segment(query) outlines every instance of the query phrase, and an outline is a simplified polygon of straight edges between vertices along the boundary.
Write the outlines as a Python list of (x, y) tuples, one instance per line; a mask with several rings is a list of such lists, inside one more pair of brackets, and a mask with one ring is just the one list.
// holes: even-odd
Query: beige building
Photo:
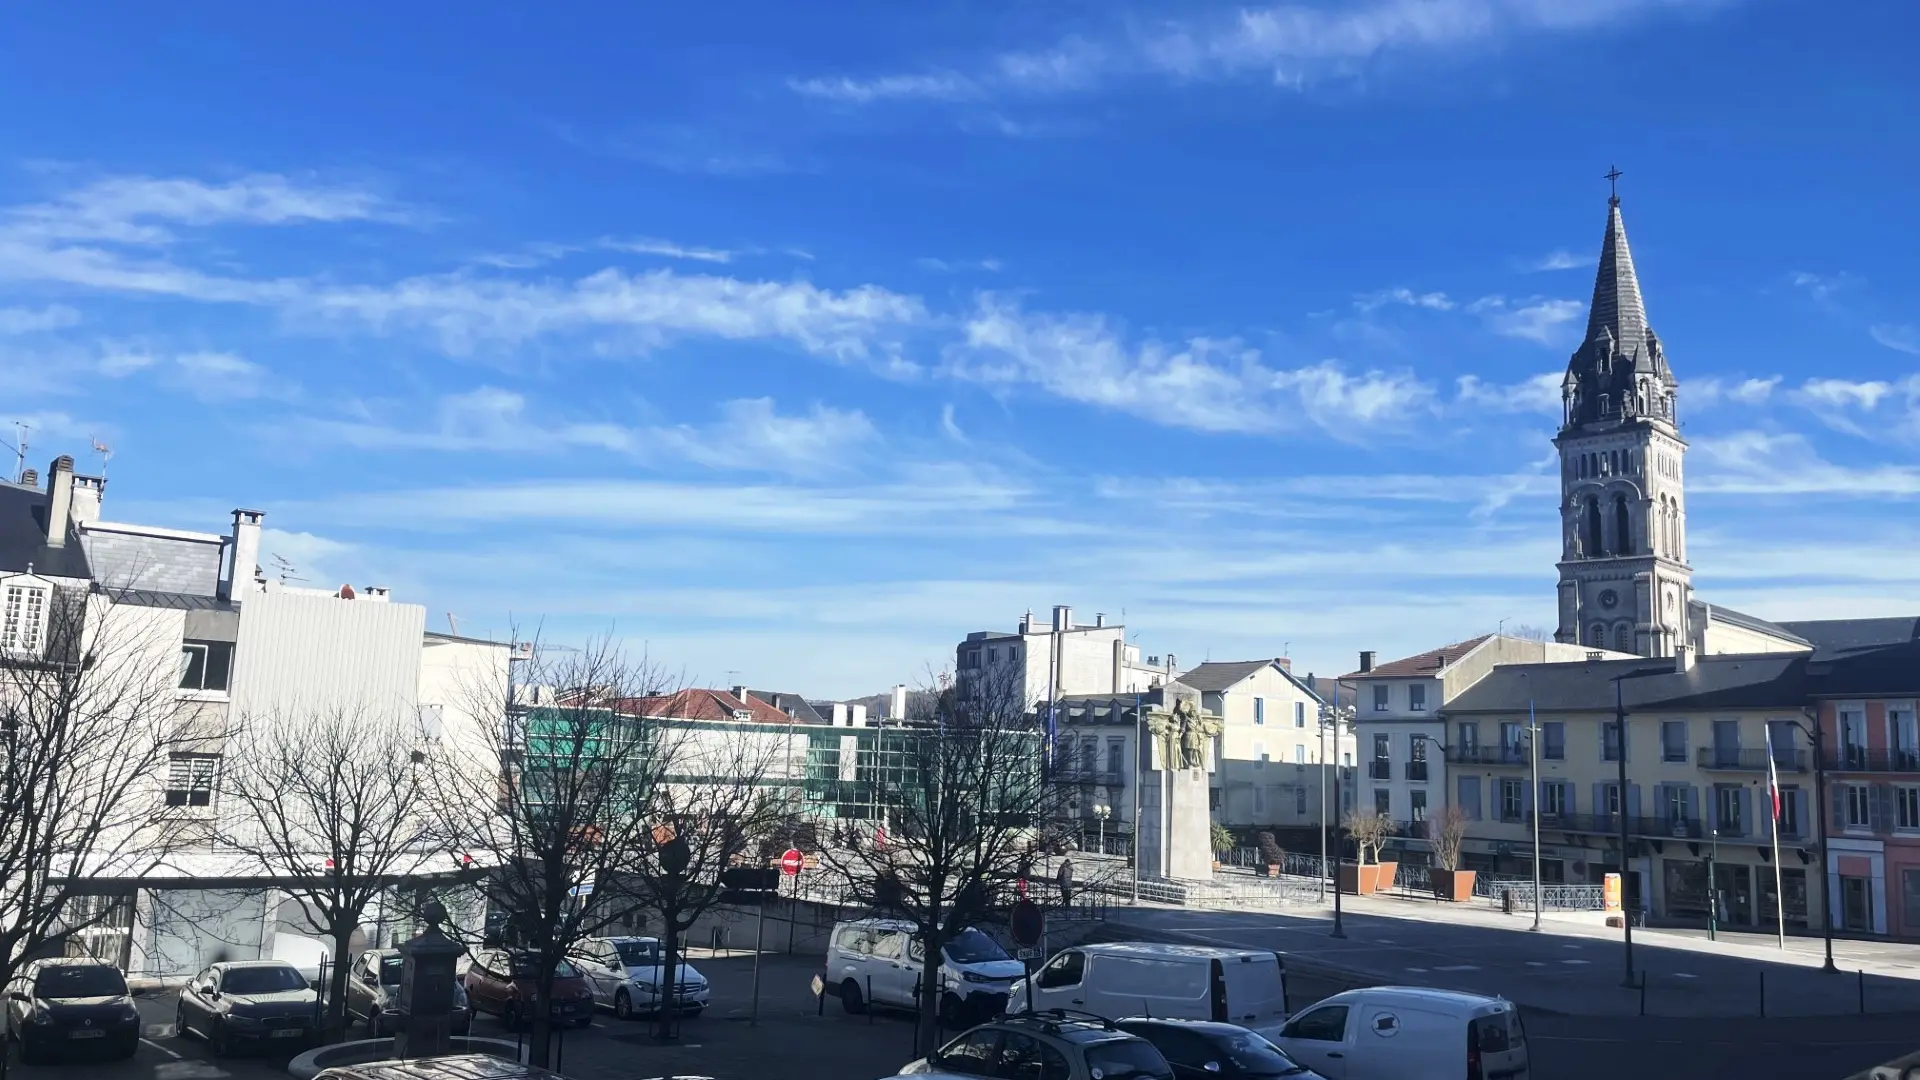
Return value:
[[(1216, 741), (1215, 821), (1230, 827), (1318, 825), (1324, 776), (1336, 776), (1353, 762), (1355, 743), (1351, 732), (1337, 737), (1321, 729), (1321, 697), (1292, 672), (1286, 658), (1234, 662), (1207, 662), (1181, 675), (1180, 682), (1199, 691), (1205, 711), (1221, 718), (1222, 730)], [(1351, 805), (1350, 788), (1340, 804)]]

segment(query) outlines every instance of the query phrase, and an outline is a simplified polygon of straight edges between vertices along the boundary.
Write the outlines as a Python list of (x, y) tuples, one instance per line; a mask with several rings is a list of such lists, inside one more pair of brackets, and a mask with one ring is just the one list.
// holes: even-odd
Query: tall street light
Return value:
[[(1343, 728), (1353, 726), (1358, 711), (1353, 707), (1337, 705), (1339, 684), (1336, 680), (1333, 701), (1321, 704), (1319, 719), (1321, 741), (1322, 795), (1320, 800), (1321, 866), (1321, 895), (1324, 900), (1326, 876), (1329, 870), (1328, 853), (1328, 838), (1330, 825), (1329, 800), (1333, 803), (1332, 813), (1337, 815), (1340, 780), (1338, 766), (1332, 771), (1336, 782), (1330, 786), (1326, 780), (1330, 756), (1339, 753), (1339, 741)], [(1337, 871), (1334, 866), (1334, 925), (1330, 935), (1335, 938), (1344, 938), (1341, 893)], [(1334, 735), (1331, 754), (1325, 746), (1329, 729)], [(1337, 850), (1335, 856), (1342, 857)]]
[(1812, 723), (1811, 729), (1797, 721), (1792, 723), (1810, 738), (1814, 762), (1816, 790), (1815, 822), (1818, 833), (1824, 952), (1823, 972), (1836, 974), (1840, 973), (1833, 959), (1833, 918), (1829, 872), (1828, 830), (1825, 821), (1827, 811), (1825, 769), (1821, 714), (1817, 703), (1814, 708), (1805, 711)]
[(1625, 674), (1613, 678), (1616, 688), (1616, 714), (1615, 729), (1618, 770), (1619, 827), (1625, 965), (1625, 986), (1630, 988), (1638, 985), (1635, 975), (1632, 947), (1632, 933), (1633, 913), (1626, 905), (1626, 886), (1630, 878), (1630, 834), (1628, 818), (1627, 730), (1622, 679), (1629, 677)]

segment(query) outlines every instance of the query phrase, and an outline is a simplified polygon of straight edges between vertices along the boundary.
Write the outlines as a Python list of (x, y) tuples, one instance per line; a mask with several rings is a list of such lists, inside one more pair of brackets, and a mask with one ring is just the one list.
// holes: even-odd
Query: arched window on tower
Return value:
[(1606, 627), (1601, 623), (1593, 623), (1589, 630), (1587, 642), (1590, 646), (1603, 649), (1607, 647), (1607, 640)]
[(1616, 628), (1615, 647), (1618, 651), (1627, 652), (1633, 652), (1633, 632), (1629, 625), (1623, 623)]
[(1604, 553), (1602, 519), (1600, 507), (1597, 497), (1589, 496), (1586, 502), (1584, 517), (1584, 547), (1588, 557), (1598, 557)]
[(1615, 494), (1614, 499), (1614, 507), (1616, 543), (1616, 553), (1624, 555), (1632, 554), (1635, 548), (1631, 530), (1631, 514), (1625, 494)]

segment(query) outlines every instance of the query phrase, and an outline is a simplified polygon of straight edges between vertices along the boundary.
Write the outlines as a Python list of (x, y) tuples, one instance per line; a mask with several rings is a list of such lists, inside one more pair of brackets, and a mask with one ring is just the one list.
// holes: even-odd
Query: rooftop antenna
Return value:
[(454, 613), (448, 611), (446, 615), (450, 630), (451, 636), (459, 636), (459, 631)]
[(279, 580), (282, 585), (295, 581), (303, 581), (308, 580), (299, 573), (297, 568), (293, 563), (276, 552), (269, 557), (279, 575)]
[(90, 438), (91, 448), (100, 458), (100, 477), (103, 487), (107, 477), (108, 463), (113, 453), (112, 447), (95, 438)]
[(16, 430), (16, 440), (10, 444), (0, 440), (16, 453), (16, 470), (14, 476), (14, 483), (20, 483), (25, 473), (27, 453), (29, 448), (28, 433), (31, 429), (30, 425), (22, 421), (16, 420), (12, 422)]

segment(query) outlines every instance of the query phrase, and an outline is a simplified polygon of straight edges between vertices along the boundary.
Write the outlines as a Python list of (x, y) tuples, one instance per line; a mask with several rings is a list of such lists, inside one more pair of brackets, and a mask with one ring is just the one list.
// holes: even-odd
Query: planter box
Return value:
[(1434, 867), (1430, 872), (1430, 878), (1435, 898), (1455, 902), (1469, 902), (1472, 898), (1476, 876), (1476, 872), (1471, 870), (1458, 870), (1450, 871)]
[(1397, 867), (1396, 863), (1364, 864), (1343, 863), (1337, 868), (1338, 889), (1354, 895), (1369, 895), (1379, 890), (1384, 882), (1387, 887), (1392, 884)]
[(1281, 866), (1277, 864), (1267, 864), (1262, 866), (1261, 871), (1263, 876), (1270, 878), (1276, 878), (1280, 876), (1281, 870)]

